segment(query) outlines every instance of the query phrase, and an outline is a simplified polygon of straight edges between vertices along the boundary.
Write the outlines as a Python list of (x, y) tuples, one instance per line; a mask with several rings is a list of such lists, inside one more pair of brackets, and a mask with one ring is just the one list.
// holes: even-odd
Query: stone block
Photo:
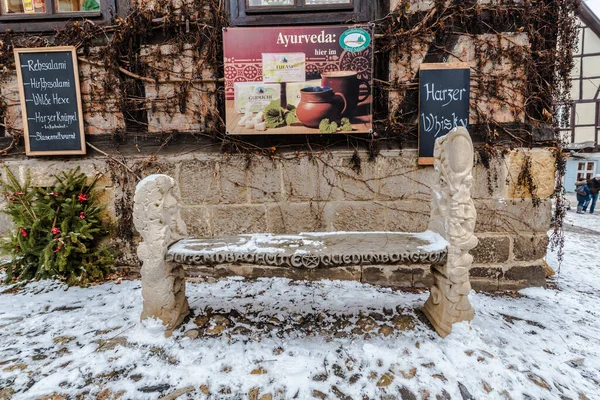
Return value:
[[(148, 69), (157, 73), (153, 77), (163, 82), (144, 82), (145, 94), (147, 104), (148, 132), (182, 131), (195, 132), (205, 127), (205, 119), (216, 106), (216, 84), (194, 82), (195, 79), (210, 79), (214, 76), (213, 71), (206, 69), (206, 65), (197, 62), (197, 52), (191, 44), (184, 44), (180, 46), (171, 44), (152, 44), (143, 46), (140, 50), (141, 60), (146, 64)], [(167, 83), (163, 81), (170, 81), (173, 83)]]
[(490, 278), (478, 277), (470, 277), (470, 281), (472, 289), (478, 292), (491, 292), (499, 290), (499, 278), (495, 278), (491, 277)]
[(84, 112), (84, 121), (85, 133), (89, 135), (102, 134), (110, 134), (116, 131), (125, 129), (125, 123), (123, 114), (119, 112), (101, 113), (96, 112), (88, 113)]
[(343, 196), (342, 190), (339, 188), (340, 182), (336, 169), (333, 164), (333, 157), (326, 158), (324, 157), (315, 159), (316, 167), (315, 189), (314, 196), (314, 200), (319, 201), (330, 201), (341, 200)]
[(249, 202), (249, 190), (247, 178), (247, 166), (246, 162), (241, 156), (224, 158), (219, 164), (219, 179), (221, 190), (221, 203), (230, 204), (244, 204)]
[(413, 287), (413, 271), (411, 266), (397, 265), (376, 265), (372, 266), (362, 266), (362, 277), (361, 282), (376, 285), (391, 287), (396, 287), (409, 288)]
[(204, 10), (198, 10), (200, 5), (192, 0), (173, 0), (166, 3), (156, 0), (143, 0), (138, 3), (138, 9), (147, 12), (151, 11), (163, 15), (170, 14), (175, 16), (180, 15), (184, 12), (194, 13), (196, 11), (205, 12), (208, 10), (214, 12), (212, 8), (205, 6), (201, 3)]
[(283, 200), (282, 191), (282, 174), (280, 162), (264, 158), (255, 157), (250, 165), (249, 172), (250, 202), (255, 203), (264, 203), (279, 202)]
[(324, 210), (327, 205), (326, 203), (312, 202), (307, 203), (280, 203), (267, 205), (267, 231), (271, 233), (287, 233), (294, 234), (302, 232), (314, 232), (325, 231), (327, 227), (324, 214)]
[(208, 113), (203, 113), (207, 108), (207, 104), (211, 104), (209, 99), (203, 91), (208, 89), (191, 86), (185, 90), (174, 84), (165, 83), (158, 85), (154, 83), (145, 83), (145, 91), (146, 99), (149, 105), (147, 110), (148, 126), (148, 131), (152, 133), (161, 133), (170, 131), (187, 132), (195, 132), (203, 129), (204, 125), (204, 116)]
[[(7, 214), (0, 212), (0, 236), (4, 237), (12, 229), (14, 224), (13, 223), (12, 218)], [(2, 207), (3, 210), (6, 207)]]
[(501, 198), (505, 197), (506, 189), (507, 170), (506, 161), (501, 157), (491, 157), (489, 160), (489, 167), (484, 166), (480, 161), (476, 164), (473, 170), (473, 185), (471, 190), (472, 194), (472, 198), (476, 199), (497, 198)]
[[(143, 178), (153, 174), (163, 174), (167, 175), (178, 181), (178, 175), (177, 171), (178, 163), (177, 161), (171, 161), (165, 158), (159, 158), (161, 159), (147, 161), (145, 159), (141, 164), (137, 164), (140, 169), (140, 174)], [(178, 185), (179, 195), (181, 195), (180, 190), (180, 186), (183, 184), (189, 184), (189, 182), (179, 182)]]
[(430, 213), (430, 203), (426, 201), (410, 200), (401, 200), (392, 202), (383, 202), (386, 212), (384, 229), (388, 231), (419, 232), (427, 230)]
[(427, 201), (431, 200), (431, 186), (434, 181), (433, 176), (435, 172), (432, 167), (419, 167), (417, 164), (416, 152), (404, 152), (396, 157), (378, 157), (380, 187), (378, 194), (378, 199), (387, 200), (416, 199)]
[(478, 237), (479, 241), (478, 245), (469, 252), (474, 258), (474, 263), (479, 264), (499, 263), (508, 261), (510, 250), (510, 241), (509, 237)]
[(477, 212), (476, 232), (491, 233), (495, 232), (512, 233), (539, 232), (545, 232), (549, 229), (552, 209), (551, 199), (542, 200), (538, 206), (534, 206), (531, 199), (515, 200), (495, 200), (491, 199), (485, 200), (480, 199), (475, 201)]
[(252, 279), (261, 278), (281, 277), (296, 280), (306, 280), (313, 281), (326, 279), (331, 280), (344, 280), (361, 281), (361, 267), (346, 267), (324, 268), (309, 269), (285, 267), (276, 267), (247, 264), (240, 265), (228, 264), (222, 264), (214, 267), (203, 267), (184, 265), (187, 274), (191, 277), (205, 277), (222, 278), (230, 276), (241, 276)]
[(333, 229), (336, 231), (374, 231), (381, 230), (385, 222), (385, 217), (386, 207), (381, 204), (373, 202), (340, 202), (335, 204), (332, 219)]
[(503, 276), (500, 277), (499, 284), (499, 290), (519, 290), (528, 287), (540, 286), (545, 288), (546, 280), (545, 266), (541, 262), (527, 266), (513, 266), (504, 272)]
[(266, 232), (267, 228), (266, 217), (266, 207), (263, 205), (230, 205), (228, 206), (218, 206), (210, 208), (212, 232), (214, 236), (242, 234), (247, 233), (255, 233)]
[[(417, 12), (428, 11), (435, 6), (435, 0), (415, 0), (408, 2), (408, 12)], [(398, 11), (402, 12), (405, 10), (396, 10), (403, 2), (400, 0), (390, 0), (390, 11)]]
[(218, 181), (217, 163), (213, 161), (207, 161), (191, 160), (182, 162), (180, 167), (179, 182), (179, 187), (181, 194), (181, 198), (184, 204), (189, 205), (218, 204), (220, 200), (220, 195)]
[[(390, 81), (395, 84), (405, 85), (415, 80), (418, 76), (419, 67), (427, 54), (429, 45), (434, 39), (433, 35), (426, 38), (420, 37), (412, 37), (411, 41), (402, 45), (402, 48), (395, 48), (391, 54), (391, 60), (389, 68), (389, 73)], [(390, 92), (389, 102), (390, 106), (398, 105), (404, 98), (406, 92), (406, 88), (399, 88)], [(410, 53), (411, 57), (404, 57), (405, 52)], [(398, 110), (389, 110), (394, 113)]]
[(295, 202), (312, 201), (315, 197), (315, 189), (318, 164), (317, 160), (311, 160), (307, 157), (282, 161), (283, 187), (285, 198), (288, 202)]
[(23, 129), (19, 89), (16, 72), (4, 74), (2, 78), (2, 84), (0, 84), (0, 97), (2, 97), (3, 101), (6, 105), (3, 124), (5, 122), (7, 129), (7, 133), (11, 134), (11, 130), (14, 129), (20, 131)]
[(360, 168), (360, 172), (352, 168), (352, 157), (345, 157), (340, 160), (340, 165), (335, 167), (339, 181), (338, 188), (342, 191), (344, 199), (354, 201), (372, 200), (376, 198), (379, 190), (378, 173), (378, 166), (376, 162), (371, 162), (367, 161), (367, 153), (360, 155), (362, 160)]
[(157, 45), (146, 45), (141, 47), (140, 52), (143, 61), (156, 68), (157, 79), (164, 80), (186, 79), (191, 80), (197, 78), (194, 74), (199, 66), (194, 57), (194, 49), (192, 45), (184, 43), (181, 47), (173, 44), (163, 44)]
[(414, 288), (429, 288), (433, 285), (434, 281), (433, 276), (431, 272), (431, 267), (427, 268), (423, 268), (413, 267), (413, 271), (412, 275), (413, 285)]
[(85, 130), (86, 134), (108, 134), (116, 131), (125, 129), (125, 121), (118, 102), (120, 84), (118, 76), (109, 71), (104, 67), (104, 63), (100, 61), (98, 54), (102, 51), (102, 47), (91, 47), (89, 54), (86, 58), (91, 60), (94, 64), (86, 62), (79, 62), (79, 79)]
[(549, 241), (549, 237), (545, 234), (537, 234), (539, 235), (523, 236), (518, 236), (514, 237), (513, 255), (515, 261), (532, 261), (541, 259), (545, 257)]
[(490, 267), (486, 265), (474, 264), (469, 271), (471, 285), (474, 290), (479, 291), (497, 291), (499, 288), (499, 280), (503, 273), (502, 267)]
[(115, 189), (108, 187), (106, 188), (101, 188), (95, 191), (97, 196), (97, 200), (99, 204), (105, 207), (104, 211), (102, 212), (100, 216), (104, 224), (111, 224), (116, 221), (115, 198)]
[[(79, 167), (81, 172), (85, 174), (88, 178), (88, 183), (91, 183), (98, 174), (101, 174), (96, 184), (97, 188), (112, 186), (109, 173), (104, 162), (100, 160), (94, 161), (80, 161), (72, 160), (67, 163), (60, 161), (50, 161), (28, 160), (25, 162), (8, 162), (4, 165), (8, 165), (15, 176), (21, 183), (25, 182), (28, 172), (31, 180), (31, 186), (36, 187), (51, 187), (55, 182), (55, 175)], [(5, 174), (0, 171), (1, 176)]]
[[(427, 202), (431, 202), (431, 189), (436, 176), (433, 166), (417, 166), (418, 158), (417, 150), (402, 150), (398, 152), (382, 151), (380, 157), (378, 157), (379, 167), (380, 190), (379, 197), (381, 199), (393, 200), (395, 198), (399, 200), (419, 200)], [(400, 175), (407, 179), (398, 180)]]
[[(491, 96), (486, 92), (479, 93), (480, 87), (474, 87), (471, 94), (471, 98), (478, 98), (478, 112), (471, 112), (470, 124), (485, 122), (480, 120), (489, 118), (498, 123), (503, 123), (523, 121), (524, 117), (523, 105), (524, 101), (523, 96), (519, 88), (527, 78), (522, 65), (515, 65), (506, 54), (513, 50), (529, 49), (528, 35), (524, 33), (504, 33), (500, 35), (494, 34), (460, 35), (450, 53), (447, 62), (464, 61), (470, 62), (471, 67), (481, 70), (482, 78), (496, 89), (497, 95)], [(499, 48), (503, 50), (495, 54), (490, 54), (490, 50)], [(499, 99), (510, 99), (509, 103)]]
[(211, 237), (210, 213), (207, 207), (203, 206), (182, 206), (180, 209), (181, 216), (187, 227), (188, 235), (198, 238), (207, 237)]
[[(512, 152), (508, 159), (508, 173), (510, 178), (508, 192), (508, 197), (519, 199), (532, 197), (528, 188), (523, 186), (519, 181), (519, 177), (522, 171), (526, 171), (531, 177), (535, 186), (534, 195), (541, 199), (547, 199), (554, 193), (555, 179), (555, 158), (551, 151), (544, 149), (535, 149), (531, 150), (521, 150)], [(529, 169), (527, 168), (525, 162), (528, 157), (531, 161)]]

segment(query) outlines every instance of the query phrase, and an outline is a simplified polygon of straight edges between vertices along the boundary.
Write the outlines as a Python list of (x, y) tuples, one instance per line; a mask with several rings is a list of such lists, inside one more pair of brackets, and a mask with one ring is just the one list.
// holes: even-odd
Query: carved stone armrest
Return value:
[(141, 275), (142, 283), (143, 310), (140, 319), (155, 318), (161, 320), (166, 327), (166, 335), (170, 336), (172, 330), (178, 326), (189, 312), (188, 302), (185, 293), (185, 275), (182, 267), (165, 262), (165, 256), (170, 245), (187, 235), (186, 227), (180, 216), (175, 182), (170, 176), (157, 174), (146, 177), (137, 184), (134, 199), (133, 221), (136, 229), (140, 234), (143, 240), (138, 247), (138, 255), (142, 263)]
[(468, 298), (471, 287), (469, 280), (469, 270), (472, 264), (473, 258), (468, 252), (477, 245), (478, 241), (474, 234), (476, 218), (476, 209), (470, 193), (473, 181), (472, 173), (474, 153), (472, 141), (466, 128), (458, 127), (445, 136), (436, 140), (434, 151), (434, 166), (436, 173), (436, 180), (433, 187), (431, 214), (429, 225), (429, 229), (438, 233), (447, 240), (449, 244), (447, 261), (445, 265), (434, 265), (432, 269), (434, 280), (430, 296), (422, 309), (440, 336), (445, 337), (451, 332), (453, 323), (473, 320), (474, 311)]

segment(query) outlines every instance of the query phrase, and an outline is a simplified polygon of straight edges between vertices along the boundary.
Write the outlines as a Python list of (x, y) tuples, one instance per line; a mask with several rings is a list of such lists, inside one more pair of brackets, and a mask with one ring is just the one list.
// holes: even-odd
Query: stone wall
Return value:
[[(360, 171), (352, 167), (352, 151), (337, 151), (317, 157), (300, 157), (295, 154), (284, 154), (274, 159), (254, 157), (249, 160), (241, 156), (226, 156), (216, 153), (195, 153), (182, 156), (155, 157), (149, 166), (144, 158), (130, 159), (130, 164), (144, 175), (157, 172), (170, 174), (178, 182), (182, 204), (182, 215), (191, 236), (208, 237), (262, 232), (291, 233), (318, 231), (424, 231), (428, 225), (433, 167), (418, 167), (416, 150), (383, 151), (374, 162), (362, 161)], [(542, 260), (545, 255), (550, 222), (554, 169), (553, 156), (549, 150), (517, 150), (491, 162), (490, 169), (478, 164), (474, 171), (475, 184), (473, 194), (478, 214), (476, 230), (480, 243), (474, 250), (473, 287), (485, 290), (512, 289), (544, 284), (545, 278)], [(106, 160), (96, 159), (64, 163), (57, 161), (6, 161), (7, 165), (19, 176), (24, 178), (27, 170), (31, 171), (33, 185), (49, 185), (53, 172), (78, 165), (91, 177), (97, 171), (105, 173), (98, 186), (107, 204), (114, 204), (114, 199), (123, 197), (124, 185), (113, 178)], [(531, 170), (536, 186), (533, 197), (516, 183), (526, 158), (531, 160)], [(375, 277), (364, 281), (380, 282), (385, 276), (390, 286), (406, 286), (407, 274), (391, 274), (382, 270), (370, 271)], [(345, 275), (334, 271), (320, 271), (318, 276), (339, 279)], [(108, 210), (114, 217), (114, 205)], [(367, 154), (358, 154), (366, 161)], [(294, 276), (303, 272), (293, 271)]]
[[(371, 163), (365, 153), (360, 153), (360, 172), (352, 160), (353, 150), (336, 148), (309, 157), (303, 153), (275, 153), (273, 157), (233, 156), (199, 147), (178, 153), (167, 144), (154, 153), (142, 149), (123, 158), (113, 146), (105, 150), (143, 176), (157, 172), (169, 174), (178, 182), (183, 203), (182, 215), (192, 235), (213, 236), (257, 232), (292, 233), (304, 231), (421, 231), (427, 228), (433, 167), (418, 167), (416, 150), (385, 150)], [(474, 196), (478, 214), (476, 233), (481, 243), (474, 250), (473, 287), (487, 290), (508, 289), (545, 284), (542, 260), (545, 255), (551, 210), (550, 196), (554, 189), (554, 160), (550, 151), (517, 149), (490, 162), (489, 169), (478, 163), (475, 172)], [(216, 95), (218, 72), (206, 67), (196, 50), (188, 46), (178, 47), (172, 44), (149, 43), (141, 47), (138, 60), (149, 73), (146, 77), (133, 77), (123, 73), (114, 74), (105, 68), (100, 53), (102, 48), (99, 42), (85, 57), (81, 54), (79, 66), (86, 135), (123, 135), (131, 118), (123, 112), (123, 92), (131, 89), (135, 80), (138, 92), (126, 100), (146, 118), (139, 123), (144, 133), (168, 136), (176, 132), (204, 132), (220, 118)], [(484, 66), (485, 77), (502, 83), (503, 96), (510, 102), (474, 101), (478, 89), (475, 75), (471, 93), (472, 118), (490, 115), (498, 122), (523, 122), (522, 98), (512, 89), (525, 78), (522, 66), (510, 64), (507, 59), (485, 60), (487, 44), (497, 42), (507, 51), (514, 47), (528, 47), (527, 35), (515, 32), (462, 36), (457, 39), (448, 61), (465, 61), (474, 66)], [(131, 207), (132, 189), (139, 178), (129, 171), (127, 182), (113, 171), (116, 163), (102, 156), (91, 156), (84, 158), (28, 159), (18, 156), (6, 157), (5, 161), (21, 178), (29, 168), (35, 185), (44, 186), (51, 182), (53, 173), (79, 165), (91, 176), (97, 170), (105, 174), (99, 184), (110, 217)], [(413, 82), (428, 50), (426, 39), (390, 55), (389, 75), (394, 87)], [(0, 104), (4, 102), (7, 131), (23, 129), (15, 72), (4, 71), (0, 78)], [(373, 269), (373, 282), (387, 281), (390, 285), (406, 286), (407, 275)], [(535, 190), (531, 193), (516, 183), (526, 161), (530, 164)], [(319, 278), (357, 278), (353, 271), (319, 271)], [(435, 2), (428, 0), (413, 0), (409, 11), (430, 10)], [(389, 108), (392, 113), (401, 98), (401, 91), (390, 90)], [(151, 0), (138, 3), (149, 10), (158, 7), (157, 2)], [(173, 1), (174, 9), (183, 4), (193, 8), (193, 1)], [(1, 213), (0, 229), (6, 229), (11, 225)], [(311, 277), (294, 270), (295, 277)], [(390, 2), (393, 10), (399, 3), (395, 0)], [(136, 262), (135, 254), (124, 258)]]

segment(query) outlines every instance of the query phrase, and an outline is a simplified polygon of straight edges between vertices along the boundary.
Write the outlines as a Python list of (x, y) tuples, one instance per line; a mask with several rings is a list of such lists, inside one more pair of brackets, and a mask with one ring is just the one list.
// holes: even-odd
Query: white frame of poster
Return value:
[[(234, 105), (229, 103), (232, 99), (226, 99), (225, 114), (225, 123), (226, 135), (239, 136), (282, 135), (323, 135), (324, 133), (317, 131), (309, 131), (316, 128), (304, 128), (304, 130), (291, 129), (285, 132), (268, 129), (264, 131), (253, 131), (249, 130), (240, 132), (235, 129), (237, 125), (232, 125), (232, 113), (230, 109)], [(369, 47), (373, 50), (369, 60), (369, 68), (372, 74), (374, 70), (375, 50), (375, 27), (373, 23), (355, 23), (353, 24), (331, 25), (330, 24), (282, 26), (279, 28), (284, 29), (313, 29), (344, 28), (347, 30), (368, 26), (371, 34)], [(346, 135), (351, 134), (374, 134), (374, 79), (372, 75), (368, 83), (369, 85), (368, 96), (371, 98), (369, 107), (370, 125), (368, 129), (359, 129), (351, 131), (338, 131), (334, 134)], [(229, 30), (246, 29), (266, 29), (273, 30), (279, 27), (273, 26), (260, 26), (256, 27), (248, 26), (235, 26), (222, 30), (225, 36)], [(236, 131), (229, 129), (233, 126)], [(278, 83), (271, 83), (267, 82), (267, 84), (280, 84)], [(290, 53), (296, 52), (289, 50)], [(241, 114), (238, 113), (238, 119)], [(227, 85), (227, 77), (225, 81)]]

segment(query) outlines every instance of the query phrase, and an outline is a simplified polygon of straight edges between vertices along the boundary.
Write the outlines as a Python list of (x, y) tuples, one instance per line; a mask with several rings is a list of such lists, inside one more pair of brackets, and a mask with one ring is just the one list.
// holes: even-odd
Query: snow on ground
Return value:
[[(449, 337), (441, 340), (421, 318), (417, 309), (427, 298), (427, 293), (406, 293), (350, 282), (326, 281), (311, 283), (266, 278), (251, 283), (234, 278), (213, 283), (187, 283), (188, 298), (196, 316), (171, 338), (165, 339), (157, 321), (138, 323), (141, 307), (140, 281), (109, 283), (84, 289), (64, 287), (54, 282), (35, 282), (15, 294), (8, 285), (0, 285), (0, 387), (0, 398), (31, 399), (43, 398), (124, 399), (190, 398), (261, 399), (294, 398), (369, 399), (482, 399), (586, 399), (600, 398), (600, 308), (600, 215), (578, 215), (571, 211), (566, 218), (565, 262), (551, 289), (529, 288), (517, 294), (496, 295), (474, 294), (470, 297), (477, 314), (473, 322), (457, 324)], [(556, 254), (549, 254), (548, 263), (556, 268)], [(207, 326), (207, 319), (201, 315), (213, 313)]]

